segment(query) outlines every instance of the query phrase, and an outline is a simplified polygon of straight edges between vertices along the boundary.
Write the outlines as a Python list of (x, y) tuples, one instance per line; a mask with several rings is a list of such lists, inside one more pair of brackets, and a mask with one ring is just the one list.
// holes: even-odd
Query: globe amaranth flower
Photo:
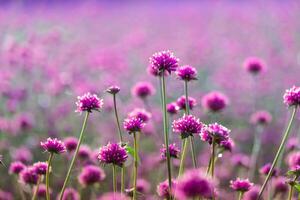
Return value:
[(66, 151), (66, 147), (64, 143), (56, 138), (52, 139), (54, 138), (49, 138), (44, 142), (42, 142), (40, 143), (42, 148), (46, 151), (50, 153), (60, 154), (65, 152)]
[(152, 73), (158, 74), (160, 76), (163, 74), (161, 73), (167, 72), (170, 74), (178, 68), (178, 65), (179, 59), (175, 57), (173, 53), (171, 51), (167, 50), (165, 51), (161, 51), (153, 54), (149, 59), (149, 61)]
[(290, 170), (295, 172), (300, 173), (300, 152), (292, 152), (294, 153), (290, 153), (288, 157), (288, 165)]
[(48, 164), (45, 162), (37, 162), (33, 164), (33, 166), (35, 169), (37, 174), (41, 175), (45, 175), (47, 170)]
[(283, 97), (284, 101), (284, 105), (285, 104), (288, 106), (299, 106), (300, 104), (300, 87), (293, 86), (293, 87), (287, 90), (286, 91)]
[[(46, 185), (44, 184), (40, 184), (38, 189), (37, 192), (37, 197), (42, 198), (46, 198)], [(36, 190), (36, 186), (34, 187), (33, 188), (33, 192)], [(50, 193), (51, 195), (52, 191), (50, 188)]]
[(14, 161), (16, 162), (13, 162), (10, 164), (9, 171), (10, 174), (18, 174), (27, 167), (23, 164), (23, 163), (19, 161)]
[(203, 96), (201, 100), (202, 107), (207, 110), (213, 112), (217, 112), (221, 111), (229, 104), (229, 100), (227, 96), (226, 95), (222, 93), (217, 91), (213, 91)]
[[(178, 107), (179, 107), (180, 110), (185, 110), (186, 108), (186, 98), (184, 95), (182, 96), (179, 98), (178, 98), (176, 102)], [(188, 97), (189, 109), (192, 110), (196, 104), (197, 104), (195, 99), (191, 97)]]
[(230, 130), (223, 126), (217, 123), (213, 123), (215, 124), (210, 124), (206, 126), (203, 127), (201, 132), (200, 135), (200, 136), (202, 140), (207, 142), (212, 145), (213, 139), (216, 144), (220, 144), (222, 141), (226, 141), (230, 138), (229, 137)]
[(214, 186), (211, 179), (210, 179), (199, 171), (199, 170), (195, 169), (194, 170), (186, 171), (178, 180), (176, 184), (176, 189), (175, 194), (178, 199), (187, 199), (200, 197), (201, 198), (210, 198), (215, 195), (214, 194)]
[(228, 140), (224, 140), (220, 142), (220, 148), (221, 148), (225, 151), (229, 151), (231, 152), (235, 145), (233, 140), (230, 138)]
[(28, 167), (22, 170), (20, 174), (21, 181), (27, 184), (29, 184), (36, 185), (38, 180), (38, 175), (35, 168), (31, 166), (32, 167)]
[(86, 165), (88, 166), (84, 166), (80, 174), (79, 175), (78, 179), (79, 183), (83, 185), (84, 186), (92, 185), (101, 181), (103, 181), (106, 176), (103, 170), (100, 168), (96, 166), (92, 165)]
[(255, 125), (265, 125), (269, 124), (272, 120), (272, 115), (267, 111), (261, 110), (263, 111), (258, 111), (252, 114), (250, 120), (251, 123)]
[(33, 158), (31, 151), (26, 147), (21, 147), (17, 149), (16, 149), (11, 152), (11, 156), (13, 159), (13, 160), (17, 161), (21, 161), (22, 163), (27, 164), (31, 162)]
[(120, 87), (115, 85), (111, 86), (110, 87), (106, 89), (106, 93), (107, 92), (114, 95), (118, 93), (120, 91)]
[(182, 138), (185, 138), (189, 136), (193, 136), (193, 134), (198, 134), (200, 133), (203, 126), (199, 119), (192, 115), (184, 115), (183, 117), (173, 121), (172, 127), (174, 132), (180, 134)]
[(68, 137), (64, 139), (64, 144), (65, 142), (66, 149), (68, 152), (72, 152), (75, 151), (75, 150), (77, 146), (78, 142), (77, 138), (73, 137)]
[(99, 111), (103, 106), (103, 99), (97, 98), (99, 97), (95, 94), (92, 94), (88, 92), (82, 96), (78, 96), (77, 99), (78, 99), (76, 103), (77, 108), (76, 111), (80, 113), (85, 111), (90, 112), (94, 111), (92, 110)]
[(172, 103), (167, 104), (167, 112), (172, 115), (177, 114), (179, 109), (179, 106), (174, 102)]
[(80, 196), (78, 192), (76, 192), (78, 191), (72, 188), (66, 188), (62, 198), (62, 200), (80, 200)]
[(231, 159), (232, 164), (237, 167), (240, 167), (249, 168), (250, 164), (250, 160), (249, 156), (246, 155), (241, 153), (237, 153), (239, 154), (234, 154)]
[(259, 191), (260, 193), (260, 188), (258, 186), (254, 186), (247, 192), (246, 192), (243, 198), (243, 200), (256, 200), (258, 199)]
[(288, 183), (288, 181), (286, 177), (281, 176), (276, 178), (272, 181), (275, 194), (275, 196), (279, 194), (282, 194), (287, 192), (289, 188), (288, 185), (287, 181)]
[(197, 71), (194, 67), (187, 65), (183, 65), (185, 66), (178, 67), (175, 73), (176, 73), (177, 77), (182, 80), (186, 81), (197, 80)]
[[(259, 172), (263, 175), (267, 176), (270, 170), (272, 165), (271, 163), (268, 163), (264, 165), (260, 168)], [(279, 169), (275, 168), (274, 168), (272, 173), (271, 176), (274, 177), (278, 176), (279, 172)]]
[[(176, 145), (174, 142), (173, 144), (169, 144), (169, 147), (170, 157), (175, 158), (179, 158), (180, 154), (180, 150)], [(163, 146), (160, 150), (161, 156), (161, 158), (165, 160), (166, 158), (167, 149), (166, 148), (164, 144)]]
[(140, 132), (145, 125), (145, 123), (139, 118), (135, 117), (132, 117), (125, 119), (123, 124), (124, 126), (124, 128), (129, 134), (137, 132)]
[(128, 117), (131, 117), (129, 118), (134, 117), (139, 118), (142, 122), (146, 122), (150, 120), (149, 119), (152, 117), (151, 113), (150, 113), (144, 109), (136, 108), (128, 114)]
[(249, 191), (254, 184), (252, 183), (247, 179), (242, 179), (238, 178), (235, 180), (231, 180), (230, 183), (230, 187), (234, 190), (240, 192), (245, 192)]
[(261, 60), (261, 59), (254, 57), (250, 57), (246, 59), (244, 63), (244, 68), (249, 72), (255, 75), (265, 70), (266, 68), (264, 61)]
[(107, 145), (100, 148), (98, 156), (99, 161), (106, 164), (111, 164), (121, 166), (124, 164), (128, 157), (126, 149), (119, 144), (115, 143), (108, 143)]
[(170, 190), (168, 180), (165, 180), (165, 181), (158, 184), (156, 190), (157, 193), (159, 197), (163, 198), (164, 199), (168, 199), (173, 195), (173, 191), (176, 190), (176, 181), (172, 179), (171, 183), (172, 185), (172, 190), (171, 192)]
[(291, 138), (287, 141), (287, 143), (286, 148), (288, 152), (293, 151), (299, 148), (299, 142), (297, 137), (293, 137)]
[(91, 148), (87, 145), (81, 145), (78, 152), (78, 158), (81, 160), (87, 160), (91, 158), (92, 152)]
[(133, 87), (131, 91), (132, 95), (143, 99), (154, 94), (155, 94), (155, 89), (151, 83), (149, 82), (139, 82), (134, 86)]
[(141, 179), (137, 179), (137, 191), (144, 194), (147, 193), (149, 193), (150, 192), (151, 186), (149, 182), (147, 180), (143, 179), (139, 178)]
[(119, 193), (108, 192), (108, 193), (103, 194), (102, 196), (97, 199), (98, 200), (130, 200), (130, 198), (123, 194)]

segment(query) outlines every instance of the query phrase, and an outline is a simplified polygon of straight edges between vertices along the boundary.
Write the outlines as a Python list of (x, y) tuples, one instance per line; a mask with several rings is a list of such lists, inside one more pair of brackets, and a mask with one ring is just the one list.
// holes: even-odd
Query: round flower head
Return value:
[(33, 157), (31, 151), (26, 147), (21, 147), (17, 149), (13, 151), (12, 151), (11, 155), (13, 159), (13, 160), (20, 161), (26, 164), (31, 162)]
[(127, 197), (127, 196), (120, 193), (116, 193), (110, 192), (108, 193), (103, 194), (100, 198), (96, 199), (99, 200), (129, 200), (131, 199)]
[(35, 168), (33, 167), (28, 167), (24, 169), (23, 169), (20, 174), (20, 177), (22, 181), (23, 182), (27, 184), (31, 184), (33, 185), (37, 184), (38, 179), (38, 175)]
[(147, 82), (139, 82), (132, 88), (131, 92), (133, 93), (131, 94), (137, 97), (143, 98), (143, 99), (149, 96), (154, 94), (155, 93), (155, 89), (151, 83)]
[(287, 143), (286, 147), (287, 151), (291, 151), (295, 150), (299, 148), (299, 144), (298, 139), (297, 137), (294, 137), (290, 138), (287, 142)]
[[(40, 184), (37, 192), (37, 197), (44, 198), (46, 198), (46, 185), (44, 184)], [(36, 189), (36, 185), (33, 189), (34, 192)], [(51, 194), (51, 189), (50, 192)]]
[(251, 115), (250, 121), (252, 124), (259, 125), (265, 125), (269, 124), (272, 120), (272, 116), (269, 112), (265, 111), (258, 111), (256, 112)]
[(266, 69), (264, 62), (258, 58), (252, 57), (248, 58), (247, 58), (244, 63), (244, 68), (249, 72), (255, 75), (262, 71)]
[(293, 86), (293, 87), (287, 90), (286, 91), (283, 97), (284, 101), (284, 105), (285, 104), (288, 106), (296, 106), (300, 105), (300, 87)]
[(202, 198), (211, 198), (214, 194), (214, 187), (212, 181), (204, 175), (198, 170), (192, 170), (185, 172), (182, 177), (179, 178), (176, 185), (176, 189), (175, 193), (176, 197), (178, 194), (178, 199), (187, 199), (199, 197)]
[(45, 162), (37, 162), (33, 164), (33, 166), (35, 169), (37, 174), (41, 175), (45, 175), (47, 170), (48, 164)]
[(76, 112), (78, 112), (80, 113), (85, 111), (90, 112), (93, 110), (99, 111), (103, 106), (103, 100), (98, 98), (99, 97), (95, 94), (94, 94), (87, 93), (82, 96), (79, 96), (77, 97), (78, 101), (76, 103), (77, 107)]
[[(267, 176), (271, 168), (272, 163), (271, 165), (271, 163), (268, 163), (266, 164), (260, 168), (259, 172), (264, 175)], [(274, 169), (271, 176), (274, 177), (278, 176), (279, 172), (280, 171), (276, 168), (274, 168)]]
[[(172, 190), (171, 192), (169, 188), (168, 180), (165, 180), (165, 181), (158, 184), (157, 187), (156, 191), (159, 197), (163, 198), (164, 199), (169, 199), (172, 194)], [(176, 187), (176, 183), (175, 180), (172, 179), (172, 189), (173, 191), (177, 189), (173, 189)]]
[(247, 179), (242, 179), (238, 178), (235, 180), (231, 180), (230, 182), (230, 186), (233, 190), (241, 192), (246, 192), (250, 190), (253, 185), (253, 183), (252, 183)]
[(98, 156), (98, 160), (99, 158), (100, 162), (108, 164), (112, 164), (120, 166), (122, 166), (127, 159), (128, 157), (126, 149), (119, 144), (115, 143), (109, 143), (105, 146), (101, 147)]
[(175, 114), (177, 114), (179, 109), (179, 107), (176, 103), (172, 102), (174, 103), (167, 104), (167, 112), (172, 115)]
[(13, 162), (10, 164), (9, 171), (10, 174), (18, 174), (27, 167), (23, 164), (23, 163), (19, 161), (14, 161), (16, 162)]
[(84, 186), (92, 185), (93, 184), (98, 183), (103, 180), (104, 180), (105, 176), (106, 176), (103, 170), (100, 168), (96, 166), (92, 165), (88, 165), (84, 167), (83, 168), (78, 178), (80, 184), (82, 184)]
[(78, 153), (78, 158), (82, 160), (87, 160), (91, 157), (92, 153), (92, 152), (91, 148), (87, 145), (81, 145), (79, 150)]
[(123, 125), (124, 125), (124, 129), (130, 134), (136, 132), (140, 132), (141, 130), (145, 125), (141, 119), (136, 117), (132, 117), (125, 119)]
[(65, 152), (66, 150), (65, 144), (61, 141), (56, 138), (52, 139), (53, 138), (49, 138), (44, 142), (42, 142), (40, 143), (42, 148), (46, 151), (50, 153), (60, 154)]
[(278, 177), (273, 180), (273, 184), (275, 195), (282, 193), (286, 193), (288, 190), (288, 186), (286, 177), (284, 177), (280, 176), (282, 177)]
[[(174, 142), (173, 144), (169, 144), (169, 148), (170, 156), (174, 158), (179, 158), (180, 150), (176, 145)], [(166, 150), (167, 150), (164, 144), (163, 146), (160, 150), (161, 154), (161, 157), (164, 161), (166, 158)]]
[(291, 153), (288, 158), (288, 165), (290, 169), (290, 170), (295, 171), (296, 171), (300, 172), (300, 152), (293, 152), (295, 153)]
[(146, 122), (149, 121), (149, 120), (151, 117), (152, 116), (151, 113), (147, 112), (145, 109), (135, 108), (133, 111), (128, 114), (128, 115), (130, 118), (133, 117), (139, 118), (142, 122)]
[(168, 51), (164, 51), (158, 52), (152, 55), (149, 60), (152, 73), (159, 74), (161, 77), (162, 73), (167, 72), (168, 72), (170, 75), (172, 71), (176, 71), (178, 64), (179, 59), (178, 59), (174, 56), (172, 52), (167, 50)]
[(226, 97), (223, 93), (216, 91), (212, 91), (214, 92), (211, 92), (202, 97), (201, 103), (204, 108), (209, 111), (213, 112), (217, 112), (222, 111), (229, 103), (229, 99), (228, 101), (227, 95)]
[(228, 140), (224, 140), (220, 142), (220, 147), (225, 151), (229, 151), (231, 152), (234, 147), (234, 145), (235, 145), (233, 140), (230, 138)]
[(177, 77), (182, 80), (189, 81), (193, 80), (197, 80), (197, 71), (194, 67), (187, 65), (183, 66), (182, 66), (177, 69), (175, 73), (176, 73)]
[(247, 192), (246, 192), (243, 198), (243, 200), (257, 200), (259, 194), (260, 188), (258, 186), (254, 186)]
[[(186, 108), (186, 99), (184, 95), (182, 96), (179, 98), (178, 98), (176, 102), (180, 110), (185, 110)], [(188, 97), (188, 101), (190, 110), (191, 110), (195, 107), (193, 106), (196, 106), (196, 100), (194, 98), (190, 97)]]
[(217, 123), (213, 123), (215, 124), (209, 124), (209, 125), (202, 128), (202, 132), (201, 130), (200, 136), (202, 140), (207, 142), (210, 144), (212, 144), (213, 139), (214, 140), (216, 144), (220, 144), (222, 141), (226, 141), (230, 138), (229, 137), (230, 130), (223, 126)]
[(234, 154), (231, 159), (233, 165), (239, 167), (249, 168), (250, 163), (250, 159), (247, 155), (239, 153), (240, 154)]
[(192, 115), (184, 115), (183, 117), (176, 120), (175, 119), (172, 125), (174, 133), (179, 133), (183, 139), (194, 134), (198, 134), (200, 133), (203, 126), (199, 119), (198, 119)]
[(62, 200), (78, 200), (80, 199), (80, 195), (79, 194), (75, 189), (71, 188), (66, 188), (62, 198)]
[(76, 149), (78, 141), (77, 138), (73, 137), (68, 137), (64, 139), (64, 141), (66, 148), (67, 151), (70, 152), (74, 151)]
[(149, 187), (151, 187), (149, 182), (147, 180), (143, 179), (138, 179), (137, 182), (137, 191), (144, 194), (149, 192), (151, 188)]
[(106, 89), (106, 93), (107, 92), (114, 95), (118, 93), (120, 91), (120, 87), (116, 86), (110, 86), (110, 87)]

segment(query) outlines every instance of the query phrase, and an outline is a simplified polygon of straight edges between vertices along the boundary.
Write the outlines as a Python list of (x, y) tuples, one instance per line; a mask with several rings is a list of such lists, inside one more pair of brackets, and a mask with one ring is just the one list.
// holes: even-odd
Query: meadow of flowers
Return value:
[(0, 200), (25, 199), (90, 200), (154, 200), (158, 199), (173, 200), (200, 200), (209, 199), (218, 200), (300, 199), (300, 117), (298, 109), (300, 105), (300, 3), (296, 1), (208, 1), (164, 2), (156, 1), (100, 2), (70, 1), (60, 2), (42, 1), (38, 3), (29, 0), (0, 4)]

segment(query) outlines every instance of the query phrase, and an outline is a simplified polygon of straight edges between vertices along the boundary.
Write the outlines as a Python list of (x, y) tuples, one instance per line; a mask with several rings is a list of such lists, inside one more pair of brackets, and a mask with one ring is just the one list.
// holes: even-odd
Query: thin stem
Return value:
[(293, 109), (292, 114), (289, 121), (288, 125), (283, 137), (280, 145), (277, 152), (272, 164), (271, 169), (270, 169), (268, 174), (261, 188), (259, 195), (257, 199), (258, 200), (262, 197), (263, 192), (268, 182), (271, 177), (272, 172), (273, 174), (274, 167), (275, 167), (279, 157), (281, 153), (284, 148), (287, 138), (288, 138), (292, 123), (295, 117), (296, 111), (297, 111), (297, 107), (296, 105)]
[(123, 143), (122, 133), (120, 124), (118, 114), (116, 100), (116, 96), (117, 95), (113, 94), (113, 98), (114, 110), (116, 120), (119, 136), (119, 140), (120, 138), (121, 143)]
[(211, 176), (213, 179), (214, 175), (214, 169), (215, 165), (214, 167), (215, 163), (215, 141), (213, 137), (212, 144), (211, 159)]
[(117, 192), (117, 188), (116, 175), (116, 167), (113, 163), (112, 167), (113, 171), (112, 169), (113, 179), (113, 190), (115, 194)]
[(186, 138), (182, 140), (182, 152), (180, 162), (179, 172), (178, 176), (181, 176), (183, 174), (184, 168), (184, 163), (186, 155), (187, 143), (188, 142), (187, 138)]
[(43, 176), (39, 175), (37, 184), (34, 191), (32, 198), (32, 200), (36, 200), (37, 195), (39, 188), (39, 186), (41, 182), (42, 177)]
[(197, 162), (195, 153), (194, 142), (194, 137), (193, 136), (189, 136), (191, 148), (192, 157), (193, 165), (194, 168), (197, 168)]
[(22, 200), (26, 200), (26, 197), (22, 188), (18, 181), (18, 177), (16, 177), (16, 187), (20, 194)]
[(238, 200), (242, 200), (243, 196), (243, 192), (239, 192), (239, 195)]
[(134, 138), (134, 171), (133, 178), (134, 176), (133, 183), (133, 200), (136, 200), (137, 199), (136, 195), (137, 191), (137, 180), (138, 164), (138, 149), (137, 147), (138, 143), (135, 131), (133, 134)]
[(250, 180), (253, 180), (255, 176), (257, 162), (258, 156), (260, 150), (261, 144), (260, 136), (262, 132), (262, 127), (260, 126), (255, 129), (255, 135), (254, 142), (252, 150), (251, 159), (251, 165), (249, 175)]
[[(290, 187), (288, 195), (288, 200), (292, 200), (294, 187), (292, 186), (294, 185), (290, 185)], [(295, 176), (294, 180), (293, 178), (293, 182), (295, 182), (297, 180), (298, 176)]]
[(50, 172), (51, 164), (53, 157), (54, 154), (52, 153), (50, 153), (49, 158), (47, 164), (46, 179), (46, 199), (49, 200), (50, 200), (50, 194), (49, 185), (50, 179), (49, 181), (50, 177), (49, 176)]
[(163, 123), (164, 137), (166, 149), (167, 164), (168, 176), (168, 181), (170, 190), (171, 190), (172, 184), (171, 166), (171, 162), (169, 148), (169, 142), (168, 127), (167, 122), (168, 122), (167, 118), (166, 101), (166, 93), (165, 80), (165, 76), (163, 71), (161, 77), (161, 82), (162, 100), (163, 118)]
[(125, 190), (125, 169), (126, 171), (125, 166), (122, 166), (121, 171), (121, 192), (122, 194)]
[(66, 188), (68, 181), (70, 177), (71, 172), (73, 168), (75, 161), (77, 157), (80, 146), (82, 142), (84, 133), (87, 123), (88, 118), (89, 116), (89, 112), (86, 112), (86, 113), (82, 127), (79, 138), (78, 144), (77, 146), (74, 154), (70, 165), (68, 171), (62, 188), (60, 194), (60, 198), (58, 199), (62, 200), (64, 192)]

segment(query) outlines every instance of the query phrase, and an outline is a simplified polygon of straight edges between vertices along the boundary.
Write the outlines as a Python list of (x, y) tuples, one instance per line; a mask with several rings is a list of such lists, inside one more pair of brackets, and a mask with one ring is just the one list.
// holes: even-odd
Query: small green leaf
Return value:
[[(129, 155), (130, 154), (133, 158), (134, 156), (134, 148), (128, 145), (127, 144), (125, 148)], [(137, 157), (138, 163), (140, 159), (139, 156), (139, 154)]]
[(300, 184), (298, 183), (294, 185), (294, 187), (299, 193), (300, 191)]

